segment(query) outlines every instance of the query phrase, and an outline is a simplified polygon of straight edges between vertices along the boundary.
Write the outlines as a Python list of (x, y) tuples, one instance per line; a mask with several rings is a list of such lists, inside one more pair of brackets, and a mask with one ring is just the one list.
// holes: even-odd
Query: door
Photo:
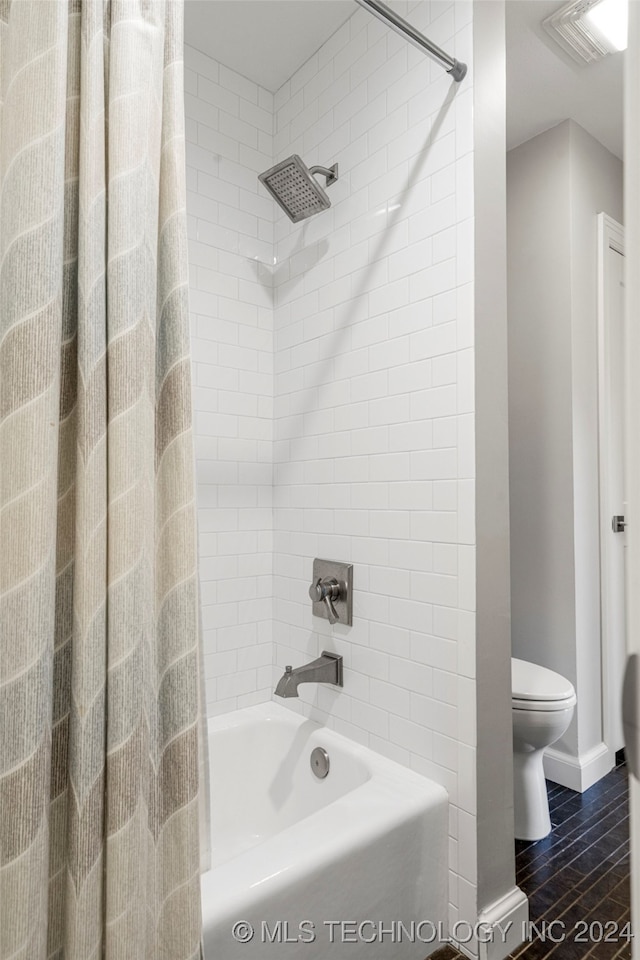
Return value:
[(626, 551), (624, 473), (624, 388), (625, 342), (624, 240), (623, 227), (605, 214), (600, 214), (598, 220), (599, 254), (599, 294), (598, 317), (599, 359), (599, 414), (601, 607), (604, 741), (609, 749), (613, 764), (615, 752), (624, 746), (621, 713), (622, 686), (626, 655), (625, 644), (625, 555)]

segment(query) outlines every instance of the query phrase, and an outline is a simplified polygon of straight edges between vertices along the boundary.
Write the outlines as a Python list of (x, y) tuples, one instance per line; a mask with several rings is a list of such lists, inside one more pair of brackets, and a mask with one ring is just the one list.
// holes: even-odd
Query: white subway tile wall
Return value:
[(273, 94), (189, 46), (185, 48), (189, 257), (201, 585), (207, 710), (209, 715), (270, 699), (272, 672), (273, 540), (272, 483), (273, 411), (273, 281), (274, 203), (258, 190), (257, 173), (272, 161)]
[[(455, 86), (443, 70), (359, 8), (353, 16), (272, 96), (195, 51), (187, 50), (192, 284), (202, 565), (208, 708), (210, 714), (269, 697), (287, 662), (298, 666), (328, 648), (345, 657), (344, 690), (309, 684), (300, 688), (300, 699), (281, 702), (444, 784), (450, 796), (450, 920), (474, 920), (475, 860), (467, 847), (475, 821), (475, 586), (474, 495), (472, 80)], [(257, 173), (295, 152), (309, 164), (340, 165), (340, 181), (328, 188), (332, 209), (296, 226), (258, 188)], [(312, 617), (307, 591), (316, 556), (354, 563), (354, 622), (350, 629)], [(470, 62), (472, 2), (420, 2), (391, 4), (440, 45)]]
[[(469, 897), (461, 906), (459, 892), (475, 886), (475, 714), (473, 644), (474, 589), (473, 314), (472, 86), (454, 85), (444, 71), (360, 9), (275, 96), (274, 163), (296, 152), (309, 164), (340, 165), (340, 182), (328, 188), (332, 209), (303, 224), (293, 225), (278, 211), (275, 222), (275, 283), (274, 684), (287, 663), (301, 664), (328, 648), (345, 657), (345, 686), (341, 693), (311, 685), (300, 687), (300, 699), (284, 703), (446, 785), (452, 801), (450, 919), (468, 918)], [(354, 562), (354, 625), (347, 629), (312, 617), (307, 595), (314, 555)], [(435, 41), (468, 62), (471, 55), (470, 4), (421, 2), (394, 6)]]

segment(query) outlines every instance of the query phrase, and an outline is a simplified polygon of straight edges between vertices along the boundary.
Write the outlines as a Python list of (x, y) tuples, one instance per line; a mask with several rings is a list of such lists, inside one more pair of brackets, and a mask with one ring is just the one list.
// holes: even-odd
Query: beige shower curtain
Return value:
[(188, 339), (182, 84), (182, 5), (165, 0), (0, 0), (0, 960), (181, 960), (200, 956), (198, 727), (199, 719), (197, 590)]

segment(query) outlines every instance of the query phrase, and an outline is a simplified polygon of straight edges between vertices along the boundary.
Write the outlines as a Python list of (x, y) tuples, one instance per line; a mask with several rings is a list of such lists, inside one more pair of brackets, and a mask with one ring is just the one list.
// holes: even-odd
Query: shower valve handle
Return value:
[(313, 602), (324, 602), (327, 608), (329, 622), (333, 624), (339, 621), (339, 616), (335, 608), (333, 601), (341, 598), (342, 592), (341, 585), (338, 580), (332, 577), (320, 578), (309, 587), (309, 596)]

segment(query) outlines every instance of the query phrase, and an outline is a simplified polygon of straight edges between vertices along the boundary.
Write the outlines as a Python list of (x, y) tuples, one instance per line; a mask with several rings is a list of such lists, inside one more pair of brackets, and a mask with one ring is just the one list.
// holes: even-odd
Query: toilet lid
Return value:
[(576, 695), (572, 685), (567, 679), (551, 670), (529, 662), (512, 658), (512, 698), (517, 700), (532, 701), (555, 701), (571, 699)]

